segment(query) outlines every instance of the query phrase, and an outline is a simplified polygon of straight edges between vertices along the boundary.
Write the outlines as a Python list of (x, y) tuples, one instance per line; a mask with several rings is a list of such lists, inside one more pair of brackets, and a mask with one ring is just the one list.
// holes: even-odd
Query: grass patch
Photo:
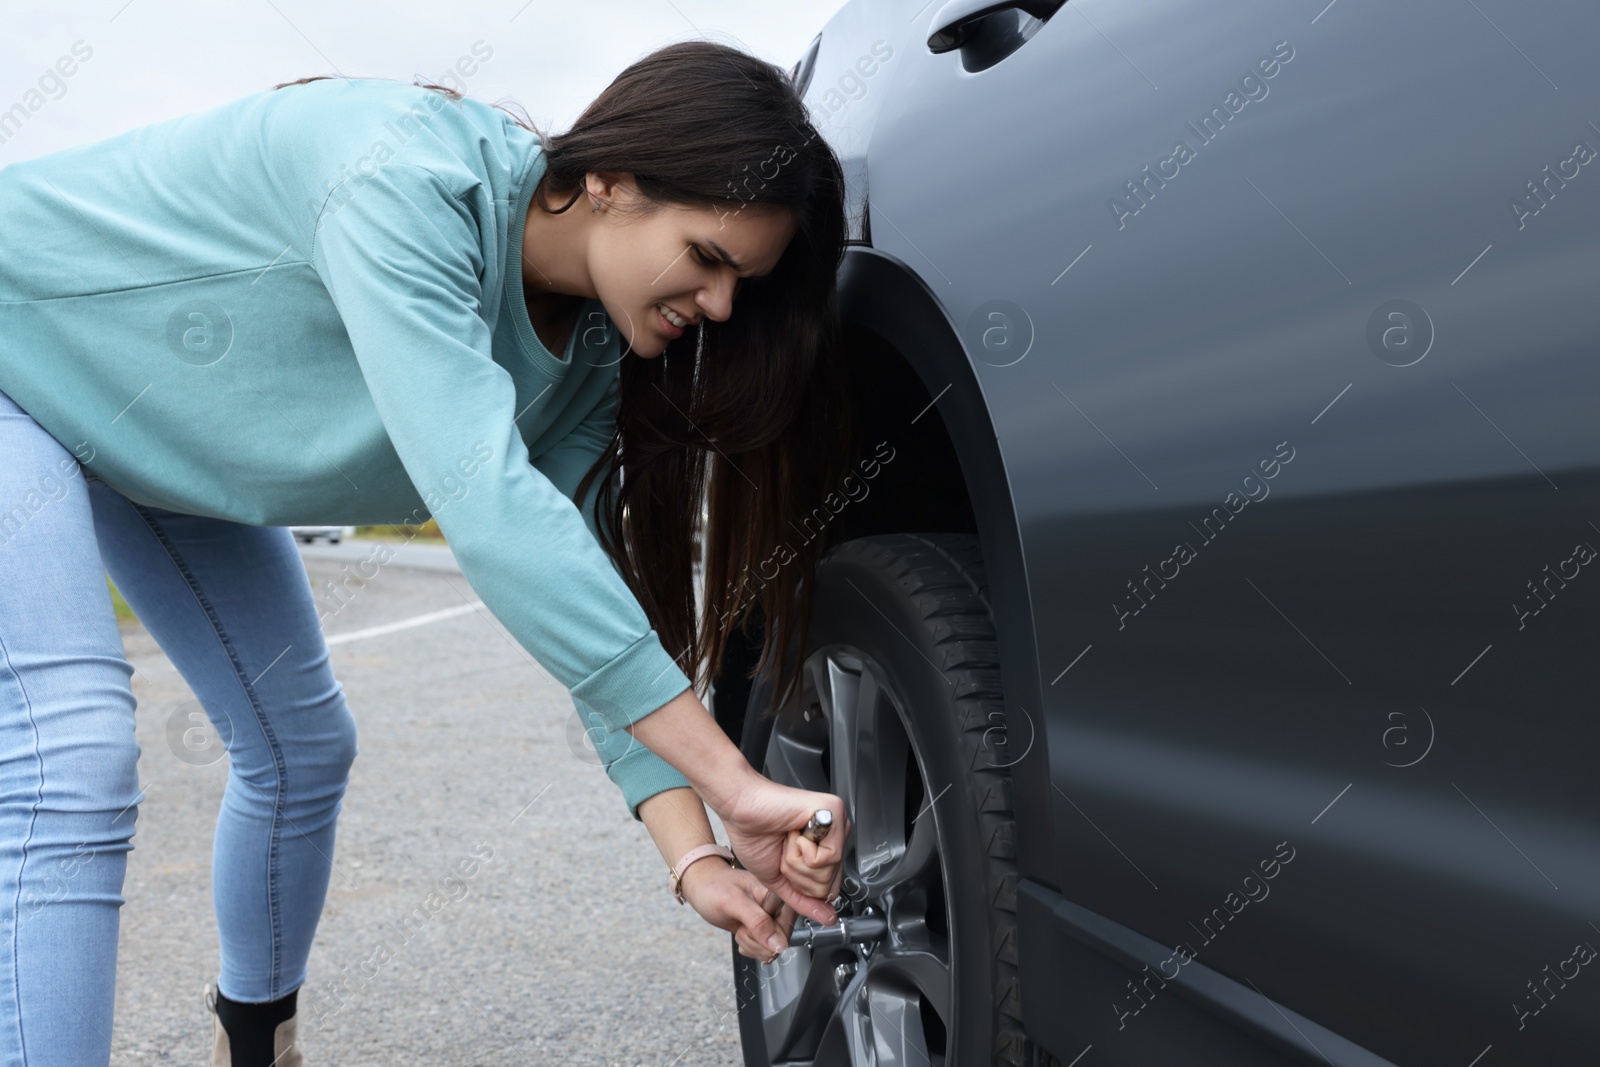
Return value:
[(117, 621), (119, 626), (137, 622), (136, 615), (126, 602), (108, 575), (107, 581)]
[(356, 528), (355, 539), (394, 541), (409, 541), (418, 539), (444, 544), (445, 540), (435, 519), (431, 519), (417, 527), (403, 524), (362, 526)]

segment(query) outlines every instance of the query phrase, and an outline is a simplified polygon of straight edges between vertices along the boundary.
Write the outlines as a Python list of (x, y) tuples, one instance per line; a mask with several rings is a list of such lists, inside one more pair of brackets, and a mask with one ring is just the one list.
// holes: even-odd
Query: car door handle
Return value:
[(927, 39), (927, 45), (931, 53), (941, 54), (961, 47), (975, 34), (979, 20), (993, 13), (1008, 9), (1017, 9), (1037, 19), (1046, 20), (1064, 4), (1065, 0), (949, 0), (938, 11), (932, 23), (934, 28)]

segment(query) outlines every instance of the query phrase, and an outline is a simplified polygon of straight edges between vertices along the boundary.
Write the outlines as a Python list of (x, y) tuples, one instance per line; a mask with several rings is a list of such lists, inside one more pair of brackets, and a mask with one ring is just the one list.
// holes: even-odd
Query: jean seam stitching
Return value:
[(283, 806), (287, 787), (287, 771), (280, 744), (262, 707), (257, 692), (244, 671), (236, 650), (211, 602), (162, 526), (146, 508), (130, 501), (136, 511), (166, 552), (204, 612), (223, 648), (249, 702), (272, 755), (278, 780), (274, 802), (268, 861), (267, 893), (272, 944), (272, 956), (269, 971), (269, 999), (278, 999), (282, 961), (282, 922), (278, 872), (280, 867)]
[(18, 874), (17, 902), (13, 912), (12, 927), (9, 937), (12, 947), (12, 976), (13, 988), (17, 993), (16, 1031), (21, 1050), (26, 1060), (26, 1042), (21, 1011), (21, 983), (16, 942), (20, 928), (22, 884), (22, 873), (28, 857), (28, 846), (37, 823), (38, 808), (42, 804), (43, 782), (42, 754), (39, 749), (38, 727), (33, 712), (33, 705), (22, 677), (10, 660), (9, 652), (0, 636), (0, 656), (7, 671), (16, 679), (28, 712), (28, 720), (33, 736), (33, 755), (38, 769), (38, 784), (31, 808), (27, 834), (22, 843)]

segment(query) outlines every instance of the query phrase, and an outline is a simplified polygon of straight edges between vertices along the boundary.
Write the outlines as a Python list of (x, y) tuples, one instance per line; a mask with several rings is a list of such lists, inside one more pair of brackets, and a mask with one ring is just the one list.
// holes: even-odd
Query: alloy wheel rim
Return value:
[(840, 795), (853, 823), (845, 854), (840, 916), (878, 916), (887, 926), (882, 938), (863, 945), (793, 946), (770, 965), (760, 965), (759, 1007), (770, 1060), (789, 1061), (797, 1054), (836, 1061), (841, 1052), (852, 1067), (940, 1067), (953, 1037), (954, 963), (937, 806), (908, 731), (904, 701), (875, 661), (852, 646), (836, 644), (817, 650), (804, 661), (799, 702), (778, 713), (768, 744), (764, 772), (779, 783)]

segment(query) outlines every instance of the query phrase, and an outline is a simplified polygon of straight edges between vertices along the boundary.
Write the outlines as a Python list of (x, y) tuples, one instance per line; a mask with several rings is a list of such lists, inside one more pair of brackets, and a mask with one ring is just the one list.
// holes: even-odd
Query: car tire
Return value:
[[(801, 684), (772, 717), (745, 714), (740, 746), (754, 767), (781, 783), (843, 796), (851, 815), (841, 917), (880, 917), (888, 929), (872, 947), (793, 945), (770, 965), (733, 953), (741, 1038), (747, 1067), (892, 1064), (1031, 1066), (1033, 1050), (1023, 1035), (1016, 968), (1015, 838), (1009, 767), (1027, 736), (1008, 747), (998, 654), (984, 570), (975, 536), (943, 533), (878, 535), (837, 544), (819, 562)], [(857, 759), (848, 758), (848, 737), (856, 737)], [(758, 683), (752, 706), (768, 691)]]

